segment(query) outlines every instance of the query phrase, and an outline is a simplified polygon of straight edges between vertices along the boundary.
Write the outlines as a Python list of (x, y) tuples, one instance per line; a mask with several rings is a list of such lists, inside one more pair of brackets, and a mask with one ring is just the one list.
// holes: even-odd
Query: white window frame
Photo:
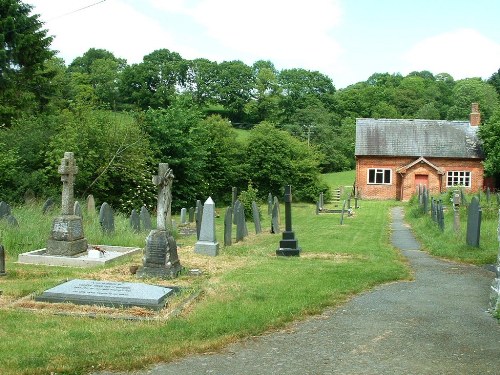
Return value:
[[(370, 185), (391, 185), (392, 183), (392, 169), (388, 168), (368, 168), (367, 171), (367, 184)], [(370, 183), (370, 171), (375, 171), (374, 177), (374, 181)], [(382, 182), (377, 182), (377, 178), (378, 176), (382, 176), (381, 177)], [(386, 177), (387, 177), (386, 173), (388, 173), (389, 181), (386, 181)]]
[[(461, 170), (463, 171), (447, 171), (446, 178), (446, 186), (448, 187), (459, 186), (463, 186), (469, 188), (471, 187), (472, 179), (472, 172), (470, 171), (465, 171)], [(451, 180), (451, 185), (450, 183)]]

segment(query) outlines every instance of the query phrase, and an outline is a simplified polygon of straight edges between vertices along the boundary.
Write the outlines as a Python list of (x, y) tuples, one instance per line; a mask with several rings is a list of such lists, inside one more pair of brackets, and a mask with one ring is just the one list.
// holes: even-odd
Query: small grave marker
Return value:
[(100, 221), (102, 231), (106, 234), (110, 234), (114, 233), (115, 228), (114, 223), (114, 216), (113, 211), (110, 205), (106, 202), (104, 202), (101, 206), (99, 214), (99, 223)]
[(44, 215), (50, 212), (54, 207), (54, 201), (52, 198), (48, 198), (44, 203), (43, 207), (42, 208), (42, 212)]
[(231, 207), (227, 207), (226, 210), (224, 220), (224, 246), (231, 246), (232, 244), (232, 216), (233, 210)]
[(152, 225), (151, 218), (149, 212), (146, 207), (147, 206), (142, 206), (140, 212), (139, 217), (140, 215), (140, 222), (141, 226), (144, 231), (149, 231), (152, 229)]
[(74, 204), (74, 208), (73, 210), (75, 215), (81, 217), (79, 218), (83, 218), (82, 210), (79, 202), (77, 201), (75, 201)]
[(467, 245), (475, 247), (479, 247), (480, 237), (481, 218), (482, 214), (481, 209), (479, 205), (479, 197), (473, 197), (470, 204), (468, 208), (467, 230), (466, 237), (466, 241)]
[(11, 209), (10, 205), (3, 201), (0, 201), (0, 219), (1, 219), (10, 215), (11, 213)]
[(88, 195), (86, 200), (87, 202), (87, 213), (90, 215), (94, 215), (96, 211), (95, 201), (93, 195), (91, 194), (89, 195)]
[(130, 221), (130, 225), (134, 233), (139, 233), (141, 229), (140, 228), (140, 217), (136, 210), (134, 209), (132, 209), (129, 221)]

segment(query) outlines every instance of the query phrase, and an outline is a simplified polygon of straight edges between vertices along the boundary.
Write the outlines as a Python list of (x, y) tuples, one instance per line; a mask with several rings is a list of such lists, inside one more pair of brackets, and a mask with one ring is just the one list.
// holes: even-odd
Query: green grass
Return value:
[[(282, 327), (292, 321), (321, 312), (325, 307), (339, 305), (352, 295), (382, 283), (409, 277), (408, 270), (398, 254), (389, 244), (389, 209), (396, 202), (363, 202), (363, 208), (356, 211), (355, 217), (346, 218), (343, 225), (339, 225), (339, 215), (329, 214), (315, 215), (314, 205), (293, 204), (293, 228), (302, 250), (301, 256), (294, 258), (275, 257), (275, 253), (281, 236), (269, 234), (270, 220), (265, 214), (262, 223), (265, 232), (258, 236), (252, 234), (242, 242), (226, 248), (222, 247), (220, 256), (203, 258), (205, 275), (201, 277), (184, 275), (172, 282), (197, 288), (203, 293), (186, 314), (163, 321), (130, 321), (55, 315), (41, 312), (29, 312), (13, 308), (0, 308), (0, 366), (3, 374), (36, 374), (57, 373), (77, 374), (99, 369), (117, 370), (134, 369), (159, 361), (169, 361), (186, 354), (216, 349), (236, 339)], [(11, 234), (12, 229), (2, 228), (2, 238), (8, 242), (10, 249), (7, 265), (8, 276), (0, 278), (1, 298), (18, 298), (54, 285), (64, 279), (81, 278), (101, 272), (112, 272), (122, 265), (114, 265), (97, 270), (21, 265), (16, 263), (14, 254), (43, 244), (50, 227), (50, 219), (36, 216), (40, 220), (40, 227), (29, 241), (24, 241), (24, 234)], [(85, 232), (97, 240), (119, 241), (127, 237), (127, 245), (136, 245), (138, 241), (144, 243), (145, 234), (133, 236), (123, 234), (99, 239), (99, 233), (93, 233), (91, 221), (87, 217), (84, 221)], [(195, 238), (190, 236), (177, 239), (184, 246), (195, 244)], [(223, 216), (216, 220), (218, 239), (222, 240)], [(181, 256), (181, 263), (188, 268), (192, 266), (190, 258)], [(117, 227), (126, 226), (126, 218), (121, 218)], [(24, 222), (19, 207), (20, 231)], [(249, 232), (253, 233), (253, 224), (248, 222)], [(226, 267), (224, 272), (216, 271), (221, 267)], [(21, 241), (18, 248), (15, 241)]]
[(350, 171), (339, 172), (333, 173), (323, 174), (323, 179), (327, 184), (333, 188), (337, 188), (340, 186), (353, 186), (355, 180), (355, 176), (356, 170), (352, 170)]
[[(416, 237), (422, 244), (425, 250), (431, 254), (437, 256), (452, 260), (480, 265), (495, 263), (497, 258), (498, 250), (498, 242), (496, 234), (498, 223), (498, 209), (495, 204), (491, 203), (482, 202), (482, 221), (480, 235), (480, 246), (476, 248), (466, 245), (467, 217), (466, 207), (460, 207), (460, 227), (459, 231), (455, 231), (454, 226), (454, 213), (450, 203), (445, 211), (445, 228), (442, 233), (437, 224), (431, 219), (430, 213), (426, 215), (422, 214), (414, 202), (407, 206), (405, 215), (406, 219), (411, 226)], [(444, 198), (443, 201), (446, 205), (448, 201)]]

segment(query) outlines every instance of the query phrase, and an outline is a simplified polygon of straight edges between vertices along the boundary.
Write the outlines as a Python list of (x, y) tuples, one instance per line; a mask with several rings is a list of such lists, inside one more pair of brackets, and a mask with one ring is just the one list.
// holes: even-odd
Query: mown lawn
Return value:
[[(100, 369), (119, 370), (140, 368), (157, 361), (169, 361), (187, 354), (217, 349), (237, 339), (282, 327), (291, 322), (322, 311), (327, 307), (339, 305), (351, 296), (379, 284), (409, 277), (408, 270), (398, 253), (389, 244), (389, 210), (396, 202), (367, 202), (340, 226), (338, 214), (315, 215), (314, 205), (298, 203), (293, 205), (293, 228), (302, 250), (301, 257), (286, 258), (274, 256), (282, 235), (269, 234), (270, 223), (266, 207), (262, 206), (264, 234), (255, 236), (252, 223), (248, 223), (250, 235), (244, 241), (227, 248), (222, 247), (218, 257), (205, 257), (193, 254), (194, 236), (178, 236), (180, 261), (186, 269), (198, 268), (203, 271), (203, 276), (192, 276), (187, 273), (166, 284), (180, 286), (184, 292), (173, 299), (175, 304), (187, 297), (199, 295), (181, 314), (165, 319), (153, 316), (148, 320), (133, 320), (115, 319), (105, 314), (93, 313), (93, 317), (63, 314), (58, 316), (48, 309), (40, 309), (28, 297), (23, 309), (14, 303), (21, 297), (40, 292), (66, 279), (79, 278), (138, 281), (127, 272), (129, 264), (140, 264), (140, 256), (108, 267), (89, 270), (62, 267), (30, 266), (15, 263), (17, 253), (35, 248), (46, 241), (51, 219), (35, 214), (40, 207), (14, 208), (20, 224), (17, 235), (0, 223), (0, 241), (8, 243), (7, 276), (0, 278), (0, 349), (0, 368), (2, 374), (83, 374)], [(123, 241), (122, 245), (135, 246), (143, 244), (146, 234), (128, 235), (126, 218), (118, 218), (117, 235), (102, 238), (91, 217), (83, 220), (90, 243), (115, 243)], [(38, 236), (29, 237), (22, 228), (29, 213), (32, 209), (31, 216), (39, 220)], [(222, 241), (223, 216), (217, 219), (218, 240)], [(154, 284), (165, 283), (160, 280), (148, 280)], [(281, 210), (284, 219), (284, 206)]]

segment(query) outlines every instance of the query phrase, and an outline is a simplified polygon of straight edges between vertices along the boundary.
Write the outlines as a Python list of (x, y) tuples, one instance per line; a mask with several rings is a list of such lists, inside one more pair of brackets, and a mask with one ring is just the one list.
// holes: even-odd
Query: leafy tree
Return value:
[[(44, 63), (54, 55), (53, 51), (49, 50), (52, 38), (47, 36), (47, 31), (43, 29), (38, 15), (29, 15), (33, 7), (18, 0), (0, 0), (0, 124), (10, 125), (11, 121), (21, 113), (35, 113), (39, 111), (40, 99), (42, 95), (41, 89), (33, 80), (36, 74), (43, 69)], [(49, 79), (51, 78), (39, 74), (38, 79)]]
[(216, 93), (215, 88), (218, 77), (218, 64), (209, 60), (200, 58), (188, 62), (189, 68), (188, 67), (186, 87), (191, 94), (194, 100), (197, 104), (202, 106), (216, 103)]
[(491, 117), (479, 127), (479, 135), (482, 141), (485, 154), (485, 163), (484, 161), (485, 174), (491, 176), (500, 176), (500, 106), (497, 106)]
[(498, 69), (498, 71), (492, 74), (492, 76), (486, 82), (493, 86), (499, 95), (500, 95), (500, 69)]
[(449, 120), (463, 120), (468, 118), (471, 110), (471, 103), (475, 102), (479, 103), (481, 113), (482, 121), (486, 122), (498, 105), (498, 95), (494, 88), (479, 78), (468, 78), (456, 82), (453, 88), (451, 97), (452, 103), (447, 116)]

